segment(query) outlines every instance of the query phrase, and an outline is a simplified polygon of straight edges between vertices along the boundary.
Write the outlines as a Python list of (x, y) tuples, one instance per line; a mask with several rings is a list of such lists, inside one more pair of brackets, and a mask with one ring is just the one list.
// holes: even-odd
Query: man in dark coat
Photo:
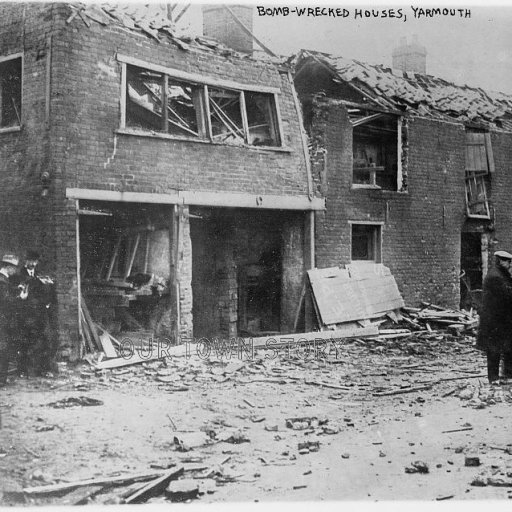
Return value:
[(487, 356), (488, 379), (490, 383), (498, 382), (500, 361), (502, 356), (504, 361), (504, 379), (512, 378), (512, 277), (510, 273), (512, 261), (512, 254), (505, 251), (496, 251), (495, 256), (495, 265), (488, 273), (483, 284), (483, 297), (477, 341), (477, 347), (486, 352)]
[(17, 302), (21, 299), (25, 299), (26, 295), (21, 295), (19, 291), (14, 288), (11, 278), (17, 273), (18, 258), (13, 255), (4, 255), (0, 264), (0, 387), (5, 386), (7, 382), (8, 368), (10, 360), (15, 357), (17, 349), (15, 326), (15, 311), (17, 307)]
[(54, 306), (54, 288), (53, 281), (46, 277), (40, 276), (37, 268), (40, 258), (40, 254), (32, 250), (27, 252), (25, 263), (18, 277), (19, 286), (24, 288), (28, 295), (26, 299), (18, 310), (17, 321), (17, 330), (19, 335), (18, 358), (18, 375), (28, 375), (31, 371), (38, 375), (42, 375), (55, 369), (55, 340), (51, 328), (51, 316)]

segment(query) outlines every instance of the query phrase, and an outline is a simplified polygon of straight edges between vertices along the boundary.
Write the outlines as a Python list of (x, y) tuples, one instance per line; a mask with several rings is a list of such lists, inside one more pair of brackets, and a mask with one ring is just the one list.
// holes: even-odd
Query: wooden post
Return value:
[[(80, 246), (80, 235), (79, 237), (80, 229), (79, 204), (79, 200), (75, 200), (76, 220), (75, 219), (76, 242), (76, 259), (77, 281), (77, 303), (78, 331), (80, 340), (84, 340), (84, 335), (82, 329), (82, 320), (81, 322), (82, 314), (81, 285), (81, 269)], [(79, 352), (78, 356), (81, 359), (83, 355), (82, 350), (82, 344), (80, 344)]]
[(180, 248), (182, 208), (177, 205), (173, 205), (173, 210), (170, 235), (171, 265), (170, 292), (172, 308), (175, 314), (175, 320), (174, 333), (175, 343), (177, 344), (179, 340), (180, 324), (180, 300), (179, 277)]

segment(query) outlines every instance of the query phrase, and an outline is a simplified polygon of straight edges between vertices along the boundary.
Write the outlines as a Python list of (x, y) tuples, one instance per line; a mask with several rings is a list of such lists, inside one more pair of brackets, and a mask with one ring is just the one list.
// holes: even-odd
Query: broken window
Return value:
[(165, 127), (162, 112), (164, 85), (164, 78), (162, 74), (150, 70), (129, 66), (127, 72), (127, 93), (126, 124), (131, 127), (155, 131), (165, 131)]
[(381, 232), (381, 225), (365, 224), (352, 224), (351, 243), (351, 261), (365, 261), (380, 262)]
[(169, 78), (168, 81), (167, 100), (168, 118), (168, 133), (178, 135), (183, 135), (191, 137), (204, 137), (205, 133), (204, 124), (201, 117), (202, 107), (202, 100), (201, 91), (199, 87)]
[(267, 146), (279, 146), (280, 142), (278, 130), (278, 124), (273, 96), (269, 94), (250, 92), (245, 92), (245, 103), (247, 111), (248, 132), (248, 141), (250, 145)]
[(244, 143), (245, 139), (240, 99), (240, 92), (222, 89), (209, 88), (208, 92), (209, 100), (211, 131), (213, 140), (219, 142)]
[(22, 57), (17, 57), (0, 62), (0, 128), (12, 127), (21, 125), (22, 70)]
[(373, 186), (388, 190), (398, 190), (398, 157), (399, 133), (398, 126), (399, 120), (397, 116), (378, 113), (369, 114), (368, 112), (355, 109), (349, 112), (353, 127), (353, 183), (357, 185)]
[(471, 218), (475, 218), (490, 219), (490, 212), (487, 192), (490, 184), (490, 173), (494, 171), (494, 165), (491, 142), (489, 133), (481, 130), (466, 128), (465, 164), (466, 176), (466, 195), (467, 215)]
[(126, 100), (125, 123), (127, 127), (136, 129), (167, 133), (171, 135), (240, 145), (245, 144), (257, 146), (281, 146), (281, 140), (278, 113), (274, 94), (211, 87), (178, 79), (160, 72), (131, 65), (126, 65)]

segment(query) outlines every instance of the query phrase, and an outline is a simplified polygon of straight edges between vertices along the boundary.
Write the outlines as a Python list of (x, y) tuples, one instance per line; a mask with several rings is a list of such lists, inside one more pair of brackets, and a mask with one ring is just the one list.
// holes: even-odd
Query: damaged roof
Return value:
[(335, 81), (343, 81), (380, 107), (411, 112), (424, 116), (444, 119), (449, 118), (464, 122), (491, 124), (512, 131), (512, 96), (504, 93), (489, 92), (479, 88), (456, 84), (434, 76), (392, 69), (383, 65), (373, 65), (354, 60), (306, 50), (302, 50), (289, 61), (298, 69), (308, 58), (329, 69), (332, 73)]
[(268, 61), (268, 58), (260, 59), (237, 51), (215, 40), (202, 36), (191, 37), (178, 34), (174, 23), (169, 20), (162, 10), (153, 9), (149, 10), (140, 8), (140, 4), (113, 4), (105, 3), (97, 4), (78, 2), (67, 4), (73, 12), (66, 21), (69, 23), (78, 16), (89, 28), (92, 22), (105, 26), (117, 26), (126, 30), (144, 34), (157, 41), (169, 40), (183, 50), (190, 51), (194, 50), (212, 53), (226, 57), (234, 57), (259, 61)]

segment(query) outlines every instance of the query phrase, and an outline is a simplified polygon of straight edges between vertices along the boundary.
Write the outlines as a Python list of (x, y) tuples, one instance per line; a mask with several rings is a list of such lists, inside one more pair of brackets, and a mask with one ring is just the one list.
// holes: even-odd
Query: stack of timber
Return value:
[(478, 316), (475, 310), (466, 311), (444, 308), (433, 304), (424, 302), (423, 307), (419, 308), (405, 307), (402, 313), (402, 319), (408, 323), (413, 328), (417, 330), (425, 328), (430, 331), (435, 330), (447, 330), (457, 333), (470, 332), (474, 332), (478, 325)]

